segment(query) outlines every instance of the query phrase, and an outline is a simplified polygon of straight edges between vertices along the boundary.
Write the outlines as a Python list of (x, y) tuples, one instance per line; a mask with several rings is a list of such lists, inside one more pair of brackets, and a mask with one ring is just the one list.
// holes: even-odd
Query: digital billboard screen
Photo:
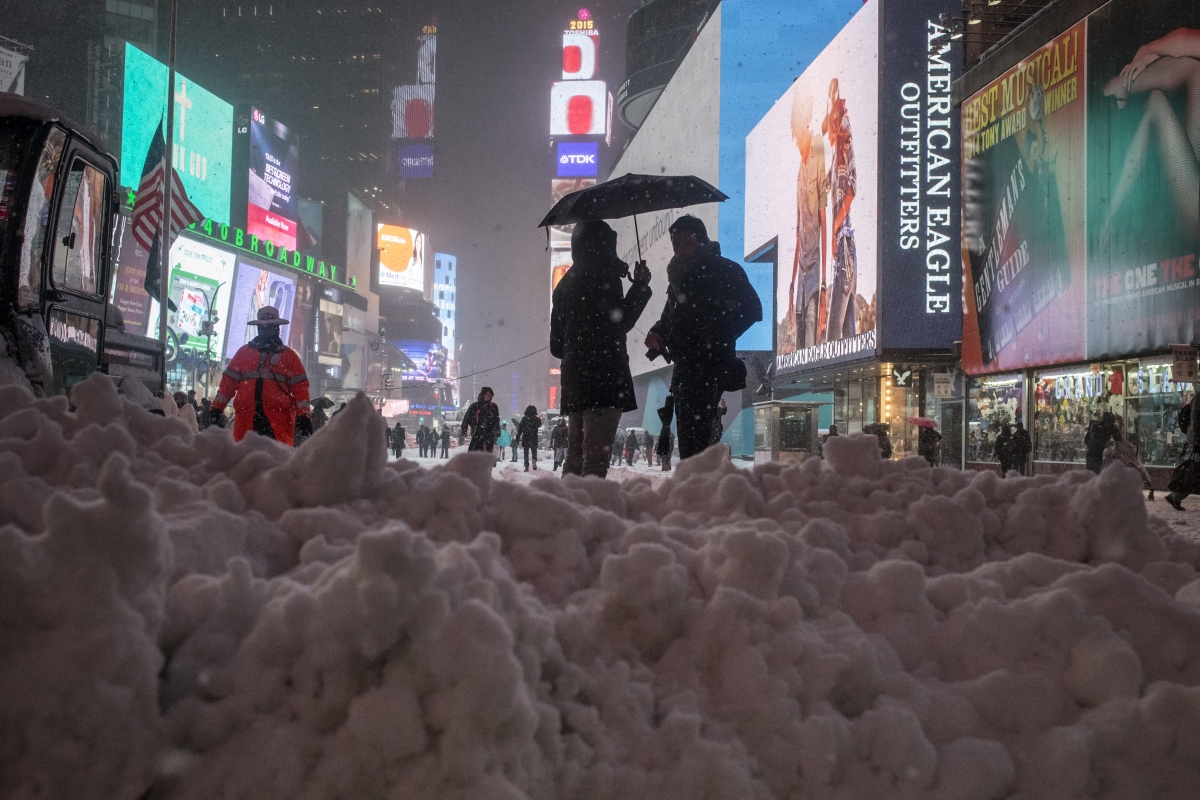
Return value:
[[(210, 350), (213, 357), (220, 359), (235, 262), (233, 253), (199, 243), (181, 236), (172, 248), (170, 256), (171, 271), (168, 297), (176, 304), (176, 311), (168, 311), (168, 327), (176, 339), (180, 349), (204, 353)], [(211, 338), (202, 335), (202, 324), (208, 320), (210, 305), (218, 320)], [(157, 317), (152, 321), (157, 325)]]
[(403, 85), (394, 87), (391, 107), (393, 123), (392, 138), (397, 139), (428, 139), (434, 137), (434, 117), (435, 83)]
[(417, 179), (429, 179), (434, 177), (434, 149), (432, 145), (421, 145), (405, 144), (400, 146), (398, 155), (399, 167), (399, 176), (402, 180)]
[(607, 131), (607, 91), (605, 82), (597, 80), (569, 80), (553, 83), (551, 93), (551, 118), (550, 135), (555, 136), (591, 135), (604, 136)]
[[(1059, 179), (1060, 192), (1086, 185), (1087, 277), (1087, 357), (1097, 359), (1166, 350), (1172, 343), (1196, 342), (1200, 332), (1200, 284), (1197, 280), (1200, 233), (1200, 193), (1197, 189), (1200, 133), (1200, 5), (1149, 0), (1114, 0), (1087, 17), (1085, 52), (1078, 52), (1079, 72), (1044, 90), (1046, 111), (1065, 101), (1063, 90), (1069, 91), (1072, 107), (1086, 104), (1087, 124), (1086, 182), (1064, 186)], [(1053, 169), (1078, 169), (1060, 153)], [(1055, 58), (1077, 53), (1060, 45)], [(1125, 76), (1133, 75), (1126, 89)]]
[(259, 328), (248, 323), (257, 319), (258, 310), (266, 306), (274, 306), (281, 317), (289, 320), (289, 324), (280, 327), (280, 336), (285, 343), (289, 343), (289, 336), (292, 327), (290, 323), (296, 297), (296, 282), (293, 277), (275, 272), (244, 261), (239, 261), (229, 314), (229, 324), (226, 351), (226, 358), (232, 358), (238, 349), (259, 334)]
[[(177, 71), (176, 76), (172, 160), (192, 203), (210, 219), (227, 225), (230, 221), (230, 198), (232, 182), (233, 107)], [(125, 50), (120, 169), (122, 183), (137, 189), (151, 142), (160, 123), (165, 133), (168, 67), (127, 42)]]
[(762, 118), (747, 139), (746, 196), (746, 245), (748, 256), (776, 241), (776, 286), (775, 313), (777, 370), (786, 371), (821, 362), (875, 354), (878, 263), (879, 87), (879, 3), (874, 1), (865, 5)]
[(437, 342), (414, 340), (393, 340), (392, 344), (413, 362), (414, 368), (401, 371), (402, 381), (429, 383), (447, 379), (447, 351)]
[(556, 145), (557, 156), (556, 161), (557, 165), (556, 172), (557, 177), (597, 177), (598, 170), (599, 142), (561, 142)]
[(330, 369), (330, 377), (340, 377), (340, 369), (343, 363), (341, 352), (345, 310), (341, 290), (334, 287), (319, 286), (317, 296), (318, 301), (317, 306), (316, 323), (313, 334), (314, 348), (317, 354), (318, 363)]
[(425, 274), (425, 236), (417, 231), (406, 227), (384, 224), (378, 224), (377, 229), (377, 248), (379, 252), (379, 286), (413, 289), (420, 292), (424, 292)]
[[(563, 33), (563, 60), (562, 77), (563, 81), (578, 80), (593, 80), (597, 75), (600, 50), (598, 32), (594, 28), (589, 30), (568, 30)], [(592, 20), (586, 20), (584, 24), (591, 24)], [(579, 24), (578, 20), (571, 24)]]
[[(594, 178), (558, 178), (551, 181), (551, 207), (558, 203), (562, 198), (571, 193), (595, 186), (598, 181)], [(573, 225), (565, 226), (550, 226), (550, 245), (552, 249), (570, 249)]]
[(296, 250), (298, 213), (294, 185), (299, 163), (299, 134), (291, 131), (283, 124), (267, 116), (260, 109), (252, 108), (250, 126), (249, 184), (247, 218), (247, 232), (290, 250)]

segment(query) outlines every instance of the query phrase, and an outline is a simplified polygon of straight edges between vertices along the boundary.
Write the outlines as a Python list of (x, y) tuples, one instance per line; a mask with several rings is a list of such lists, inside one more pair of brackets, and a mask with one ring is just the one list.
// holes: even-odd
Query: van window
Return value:
[[(41, 264), (45, 249), (50, 213), (50, 203), (53, 193), (56, 174), (66, 140), (66, 133), (61, 128), (52, 128), (38, 158), (25, 219), (19, 266), (18, 304), (22, 309), (39, 305), (42, 285)], [(5, 180), (14, 179), (15, 174)]]
[(56, 287), (94, 294), (98, 293), (99, 272), (102, 264), (105, 209), (108, 189), (106, 175), (77, 157), (72, 163), (59, 212), (53, 263), (53, 277)]

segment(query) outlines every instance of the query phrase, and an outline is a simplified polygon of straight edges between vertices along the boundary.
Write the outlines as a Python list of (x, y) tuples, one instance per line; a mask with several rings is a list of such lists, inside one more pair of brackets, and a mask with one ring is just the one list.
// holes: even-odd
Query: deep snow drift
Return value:
[(61, 399), (35, 401), (16, 388), (0, 391), (0, 796), (21, 798), (348, 798), (565, 798), (629, 800), (668, 798), (1192, 798), (1200, 779), (1200, 548), (1146, 515), (1137, 477), (1116, 467), (1105, 474), (1009, 479), (878, 459), (874, 437), (841, 437), (827, 445), (827, 461), (740, 471), (712, 452), (680, 465), (671, 481), (615, 483), (548, 476), (523, 486), (491, 481), (489, 456), (461, 456), (434, 470), (386, 462), (382, 422), (361, 396), (298, 452), (255, 437), (237, 446), (219, 429), (192, 436), (179, 421), (150, 416), (95, 377), (76, 388), (77, 413)]

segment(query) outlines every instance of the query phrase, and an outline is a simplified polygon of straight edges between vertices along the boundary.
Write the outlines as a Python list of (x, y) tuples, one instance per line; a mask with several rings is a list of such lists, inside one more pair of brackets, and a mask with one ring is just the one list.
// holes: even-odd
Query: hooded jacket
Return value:
[(762, 319), (761, 303), (741, 266), (721, 256), (719, 242), (707, 241), (702, 244), (698, 253), (687, 261), (674, 257), (667, 269), (669, 282), (666, 302), (659, 321), (649, 329), (660, 336), (669, 356), (674, 360), (676, 373), (710, 375), (736, 368), (736, 341), (752, 324)]
[(518, 426), (517, 440), (522, 448), (538, 448), (539, 442), (539, 437), (538, 432), (542, 424), (541, 418), (537, 417), (536, 412), (531, 413), (528, 409), (523, 417), (522, 417)]
[(628, 271), (627, 265), (616, 256), (616, 233), (604, 222), (595, 221), (578, 224), (572, 236), (573, 266), (560, 281), (553, 294), (550, 345), (551, 354), (561, 360), (562, 412), (569, 413), (605, 408), (619, 408), (623, 413), (637, 408), (626, 346), (627, 335), (642, 314), (653, 293), (647, 283), (634, 282), (627, 293), (623, 292), (622, 278)]
[(477, 401), (471, 404), (464, 415), (461, 426), (461, 434), (465, 436), (470, 427), (472, 434), (472, 447), (479, 443), (489, 449), (494, 444), (500, 429), (500, 421), (498, 407), (494, 402), (484, 400), (484, 396), (491, 390), (484, 388), (480, 393)]

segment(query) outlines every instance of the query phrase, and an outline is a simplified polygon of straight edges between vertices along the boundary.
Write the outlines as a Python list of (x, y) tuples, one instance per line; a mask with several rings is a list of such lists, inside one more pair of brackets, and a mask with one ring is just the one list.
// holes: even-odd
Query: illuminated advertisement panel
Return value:
[(551, 121), (550, 132), (551, 136), (605, 135), (607, 131), (607, 91), (605, 82), (596, 80), (557, 81), (552, 85), (551, 98)]
[(561, 177), (596, 177), (598, 173), (599, 142), (559, 142), (556, 146), (556, 176)]
[[(562, 77), (563, 81), (576, 80), (594, 80), (598, 72), (599, 50), (599, 33), (593, 29), (586, 31), (566, 31), (563, 35), (563, 62)], [(587, 20), (588, 25), (593, 21)]]
[(573, 256), (571, 250), (552, 250), (551, 255), (552, 291), (556, 289), (562, 278), (573, 264)]
[[(296, 281), (292, 276), (275, 272), (240, 260), (229, 313), (229, 324), (226, 351), (226, 357), (231, 359), (239, 348), (259, 334), (259, 327), (247, 324), (256, 319), (260, 308), (271, 305), (277, 309), (281, 317), (290, 321), (296, 298)], [(281, 326), (280, 334), (283, 341), (288, 344), (292, 324)]]
[(752, 131), (747, 140), (746, 197), (746, 247), (751, 253), (777, 240), (775, 317), (777, 370), (786, 371), (828, 360), (874, 355), (876, 348), (876, 295), (878, 266), (879, 84), (879, 3), (868, 2), (809, 66)]
[(412, 361), (415, 367), (401, 372), (402, 381), (428, 383), (447, 379), (447, 363), (446, 350), (437, 342), (411, 340), (392, 340), (392, 344)]
[[(1087, 185), (1087, 357), (1093, 359), (1165, 350), (1173, 343), (1196, 342), (1200, 336), (1200, 263), (1200, 194), (1197, 190), (1200, 129), (1200, 5), (1159, 0), (1114, 0), (1091, 14), (1086, 23), (1086, 72), (1080, 63), (1077, 85), (1070, 75), (1044, 91), (1047, 110), (1068, 99), (1061, 96), (1067, 90), (1074, 106), (1087, 105), (1087, 184), (1069, 184), (1077, 198), (1079, 185)], [(1059, 154), (1056, 169), (1076, 168)], [(1134, 74), (1126, 89), (1124, 78)]]
[[(208, 246), (181, 236), (172, 248), (170, 256), (171, 271), (169, 295), (177, 310), (168, 312), (168, 326), (180, 349), (205, 353), (210, 351), (215, 358), (220, 358), (235, 261), (234, 253)], [(217, 320), (212, 338), (202, 335), (202, 324), (209, 320), (210, 307)], [(152, 321), (157, 325), (157, 317)]]
[(402, 180), (417, 179), (428, 179), (434, 177), (434, 149), (432, 145), (424, 145), (404, 144), (399, 147), (398, 159), (399, 165), (399, 176)]
[(321, 286), (318, 291), (318, 302), (314, 335), (314, 348), (317, 354), (318, 363), (323, 366), (330, 377), (341, 378), (341, 369), (343, 362), (341, 352), (345, 310), (341, 291), (333, 287)]
[(424, 235), (410, 228), (380, 223), (377, 227), (377, 248), (379, 252), (379, 286), (413, 289), (420, 292), (424, 290), (425, 268), (425, 239)]
[(299, 161), (299, 135), (254, 107), (251, 113), (250, 136), (250, 157), (247, 226), (248, 232), (290, 250), (296, 249), (298, 217), (294, 183)]
[(434, 137), (434, 110), (435, 84), (402, 85), (394, 88), (392, 104), (393, 132), (391, 136), (395, 139), (426, 139)]
[[(230, 221), (230, 198), (232, 182), (233, 130), (233, 107), (177, 71), (175, 91), (173, 163), (193, 204), (210, 219), (227, 225)], [(122, 183), (136, 190), (150, 145), (160, 123), (164, 124), (169, 68), (127, 42), (125, 52), (120, 171)]]
[[(1086, 180), (1086, 112), (1084, 99), (1086, 22), (1079, 23), (1036, 51), (962, 104), (963, 212), (962, 261), (968, 288), (964, 317), (963, 366), (972, 374), (1084, 359), (1085, 337), (1081, 324), (1086, 300), (1085, 193), (1077, 190)], [(1053, 62), (1066, 56), (1066, 67), (1053, 68)]]

